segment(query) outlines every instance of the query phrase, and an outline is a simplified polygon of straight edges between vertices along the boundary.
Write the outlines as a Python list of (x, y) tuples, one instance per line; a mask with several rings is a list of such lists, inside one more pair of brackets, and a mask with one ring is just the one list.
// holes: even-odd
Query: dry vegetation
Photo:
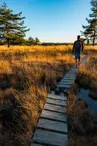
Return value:
[[(49, 46), (45, 47), (39, 46), (34, 46), (30, 47), (26, 46), (15, 46), (8, 48), (5, 46), (1, 46), (0, 49), (0, 146), (27, 146), (30, 144), (33, 133), (35, 128), (42, 109), (44, 105), (47, 96), (47, 92), (49, 92), (50, 88), (55, 87), (55, 83), (60, 80), (69, 69), (72, 64), (74, 64), (74, 59), (71, 53), (72, 46)], [(97, 125), (94, 118), (93, 114), (88, 109), (87, 103), (81, 100), (76, 100), (76, 94), (79, 89), (75, 86), (70, 92), (68, 98), (68, 104), (69, 134), (69, 146), (97, 146)], [(82, 65), (79, 69), (77, 78), (77, 82), (82, 86), (90, 88), (92, 92), (90, 93), (96, 93), (97, 89), (97, 59), (96, 57), (97, 47), (86, 46), (84, 52), (84, 53), (89, 55), (86, 65)]]
[(79, 69), (79, 70), (76, 80), (77, 83), (81, 85), (80, 86), (84, 87), (82, 88), (90, 89), (90, 93), (93, 98), (97, 99), (97, 54), (95, 52), (97, 52), (97, 49), (93, 54), (93, 52), (89, 53), (88, 58), (86, 64), (82, 64)]
[(85, 88), (90, 89), (90, 94), (92, 98), (97, 99), (97, 46), (94, 47), (90, 46), (86, 46), (85, 49), (85, 54), (88, 54), (88, 59), (86, 63), (87, 64), (82, 64), (79, 69), (77, 76), (76, 81), (80, 86), (76, 85), (73, 87), (69, 93), (68, 100), (68, 112), (69, 130), (69, 146), (97, 146), (97, 122), (94, 115), (88, 108), (88, 106), (86, 102), (80, 99), (76, 98), (76, 95), (79, 90), (79, 87), (81, 87)]
[(0, 49), (0, 146), (28, 146), (31, 141), (31, 138), (33, 134), (32, 132), (33, 132), (35, 128), (40, 114), (46, 99), (47, 95), (47, 90), (49, 93), (50, 87), (54, 86), (55, 82), (61, 79), (64, 75), (69, 69), (70, 67), (74, 62), (74, 61), (73, 57), (71, 57), (71, 50), (72, 46), (48, 46), (50, 47), (34, 46), (30, 47), (26, 46), (15, 46), (8, 48), (5, 46), (1, 46)]
[(94, 115), (88, 108), (88, 106), (86, 102), (80, 99), (77, 99), (75, 94), (74, 96), (74, 93), (70, 92), (68, 98), (69, 98), (68, 101), (68, 118), (69, 134), (69, 146), (97, 146), (97, 124), (95, 120)]

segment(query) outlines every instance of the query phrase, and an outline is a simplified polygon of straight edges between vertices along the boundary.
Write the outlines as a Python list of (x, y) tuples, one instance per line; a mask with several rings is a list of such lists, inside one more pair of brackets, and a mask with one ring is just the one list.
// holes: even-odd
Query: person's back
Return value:
[(76, 61), (76, 65), (77, 67), (80, 63), (80, 54), (82, 50), (83, 52), (84, 45), (83, 47), (83, 43), (80, 39), (80, 36), (77, 36), (77, 39), (74, 43), (72, 52), (74, 53)]
[(75, 41), (75, 44), (74, 49), (75, 53), (80, 53), (82, 48), (82, 42), (80, 40), (76, 40), (78, 41)]

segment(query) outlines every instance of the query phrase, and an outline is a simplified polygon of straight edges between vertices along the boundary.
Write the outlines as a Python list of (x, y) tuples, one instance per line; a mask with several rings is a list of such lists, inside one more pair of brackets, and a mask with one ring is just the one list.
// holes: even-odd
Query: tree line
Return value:
[(28, 29), (27, 26), (24, 26), (24, 21), (25, 17), (22, 16), (22, 12), (20, 12), (16, 14), (13, 13), (13, 10), (9, 9), (6, 4), (5, 1), (0, 7), (0, 43), (1, 45), (5, 44), (9, 45), (7, 46), (10, 47), (10, 45), (32, 45), (39, 44), (40, 42), (40, 40), (36, 37), (35, 39), (31, 37), (30, 37), (27, 39), (25, 39), (25, 33), (31, 29)]
[(86, 18), (86, 20), (88, 23), (89, 24), (85, 26), (83, 25), (82, 24), (83, 31), (81, 31), (82, 36), (86, 37), (85, 38), (86, 41), (87, 39), (87, 44), (88, 44), (92, 43), (93, 45), (97, 44), (97, 0), (91, 0), (91, 2), (90, 2), (92, 7), (91, 10), (92, 11), (90, 15), (89, 13), (89, 18)]
[[(10, 45), (14, 45), (27, 46), (25, 45), (29, 46), (36, 45), (40, 45), (41, 43), (39, 39), (37, 38), (39, 37), (34, 38), (32, 37), (27, 38), (29, 39), (22, 38), (18, 39), (14, 39), (14, 41), (12, 40), (10, 40)], [(0, 45), (6, 45), (7, 43), (7, 41), (3, 39), (0, 40)]]
[[(39, 39), (38, 38), (38, 37), (34, 38), (32, 37), (27, 38), (29, 39), (25, 39), (25, 36), (26, 32), (30, 30), (30, 29), (26, 27), (28, 26), (24, 26), (24, 21), (25, 17), (22, 16), (22, 12), (20, 12), (16, 14), (13, 13), (13, 10), (9, 9), (6, 4), (5, 1), (0, 7), (0, 45), (2, 45), (7, 44), (9, 48), (11, 44), (12, 45), (35, 45), (39, 44), (43, 45), (47, 45), (48, 43), (44, 43), (41, 44)], [(88, 25), (82, 25), (83, 31), (81, 31), (82, 36), (86, 37), (85, 38), (84, 40), (87, 40), (87, 44), (88, 44), (92, 43), (93, 45), (97, 44), (97, 0), (91, 0), (91, 2), (90, 2), (92, 7), (91, 10), (92, 11), (90, 15), (89, 13), (89, 18), (86, 18), (86, 20), (88, 23)], [(52, 43), (49, 43), (50, 46)], [(56, 44), (57, 43), (53, 44), (56, 45)]]

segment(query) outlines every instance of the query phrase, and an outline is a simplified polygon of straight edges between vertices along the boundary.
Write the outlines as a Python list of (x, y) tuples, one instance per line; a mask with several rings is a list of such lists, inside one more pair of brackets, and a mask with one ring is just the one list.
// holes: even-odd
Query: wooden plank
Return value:
[(69, 80), (74, 81), (74, 78), (69, 77), (65, 77), (61, 80)]
[(75, 83), (71, 81), (70, 81), (61, 81), (57, 84), (63, 84), (70, 85)]
[(66, 100), (67, 99), (66, 96), (60, 96), (56, 95), (48, 94), (48, 98), (50, 98), (60, 100)]
[(58, 106), (59, 105), (54, 105), (46, 103), (44, 107), (45, 110), (48, 110), (62, 113), (66, 113), (66, 107)]
[(66, 83), (68, 82), (60, 82), (56, 85), (67, 85), (68, 86), (69, 85), (70, 86), (74, 84), (72, 81), (72, 83), (70, 82)]
[(76, 76), (67, 75), (67, 76), (64, 77), (66, 78), (75, 78)]
[(76, 70), (77, 72), (77, 68), (75, 67), (73, 67), (69, 70), (72, 71), (70, 70), (75, 71)]
[(76, 71), (69, 71), (68, 74), (72, 75), (76, 75)]
[(69, 78), (65, 77), (60, 81), (65, 81), (63, 80), (70, 81), (68, 80), (73, 81), (75, 80), (73, 78)]
[(38, 123), (37, 128), (40, 128), (51, 131), (63, 133), (67, 133), (67, 123), (60, 122), (58, 121), (54, 121), (47, 119), (40, 119)]
[(51, 111), (43, 110), (41, 116), (43, 118), (47, 118), (53, 120), (64, 122), (67, 122), (67, 118), (65, 114), (60, 113)]
[(65, 77), (71, 78), (76, 77), (76, 75), (72, 75), (68, 74), (69, 75), (65, 75)]
[(66, 106), (66, 101), (64, 101), (60, 100), (60, 101), (56, 99), (51, 99), (47, 98), (46, 103), (49, 103), (57, 105)]
[(63, 80), (59, 82), (58, 83), (58, 84), (61, 83), (71, 84), (74, 83), (74, 79), (73, 81), (71, 80), (72, 81), (68, 80)]
[(38, 144), (32, 143), (31, 146), (44, 146), (42, 144)]
[(74, 71), (70, 71), (66, 74), (65, 75), (65, 76), (70, 74), (71, 75), (76, 75), (76, 72)]
[(68, 75), (70, 76), (66, 76), (62, 79), (69, 78), (71, 79), (76, 77), (77, 76), (72, 76)]
[(76, 75), (69, 74), (64, 77), (76, 77)]
[(75, 67), (77, 66), (75, 66), (70, 69), (71, 70), (76, 70), (77, 72), (78, 68)]
[(66, 79), (67, 80), (75, 80), (76, 77), (65, 77), (64, 80)]
[(74, 83), (76, 81), (73, 79), (64, 79), (59, 82), (69, 82)]
[(65, 134), (58, 133), (49, 131), (39, 130), (41, 129), (36, 129), (33, 140), (35, 142), (37, 142), (41, 144), (47, 145), (62, 146), (67, 146), (68, 144), (67, 135)]
[(77, 70), (78, 69), (74, 69), (72, 68), (67, 72), (76, 72)]
[(74, 83), (70, 82), (60, 82), (56, 85), (72, 85)]
[(67, 80), (65, 79), (64, 81), (64, 79), (59, 82), (65, 82), (69, 83), (67, 82), (74, 83), (74, 80), (70, 79), (72, 80)]
[(61, 88), (63, 87), (64, 88), (71, 88), (71, 85), (60, 85), (62, 84), (56, 86)]
[(69, 73), (65, 75), (65, 77), (68, 76), (73, 77), (71, 76), (76, 76), (76, 74), (73, 74)]

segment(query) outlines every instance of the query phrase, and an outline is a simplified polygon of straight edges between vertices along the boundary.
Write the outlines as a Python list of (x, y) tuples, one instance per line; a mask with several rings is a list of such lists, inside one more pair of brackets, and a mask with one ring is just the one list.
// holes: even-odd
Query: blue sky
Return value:
[(28, 38), (30, 36), (34, 37), (38, 37), (42, 42), (73, 42), (76, 38), (76, 36), (80, 34), (80, 30), (82, 30), (82, 24), (87, 24), (85, 19), (91, 12), (90, 0), (1, 0), (1, 2), (6, 2), (9, 8), (13, 9), (14, 12), (17, 13), (21, 11), (23, 12), (23, 16), (27, 17), (26, 18), (25, 20), (25, 24), (29, 29), (30, 27), (30, 31), (26, 33), (26, 37)]

